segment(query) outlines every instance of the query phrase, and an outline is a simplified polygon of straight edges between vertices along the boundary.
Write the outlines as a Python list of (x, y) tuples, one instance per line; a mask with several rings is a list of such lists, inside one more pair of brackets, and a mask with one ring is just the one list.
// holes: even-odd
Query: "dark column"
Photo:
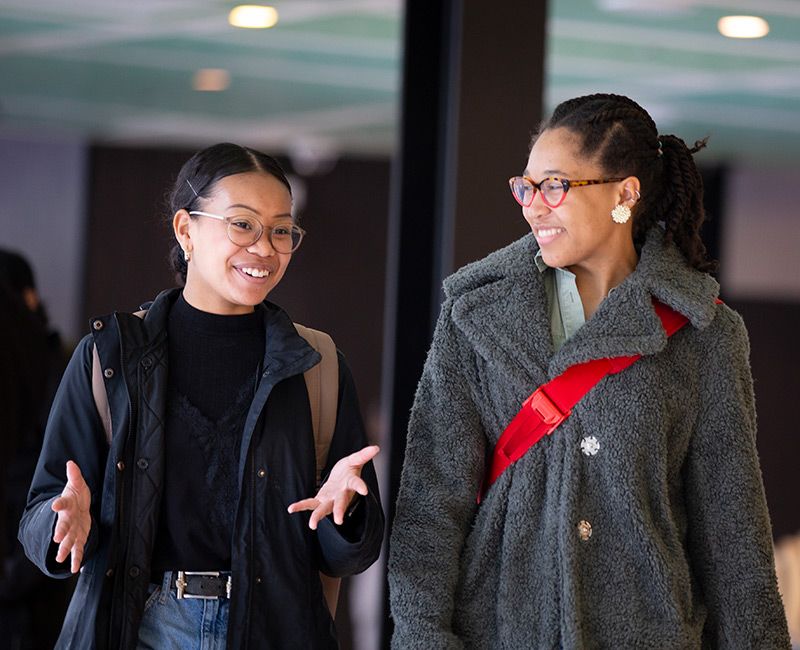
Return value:
[(448, 123), (452, 134), (448, 139), (445, 175), (449, 182), (444, 208), (452, 213), (452, 257), (444, 269), (444, 275), (505, 245), (529, 231), (518, 206), (511, 196), (507, 181), (510, 176), (521, 174), (526, 165), (531, 137), (542, 119), (546, 8), (546, 2), (505, 0), (498, 2), (462, 2), (460, 55), (453, 73), (457, 83), (452, 84), (451, 114)]
[[(405, 450), (407, 421), (439, 308), (441, 280), (456, 268), (506, 244), (527, 231), (507, 186), (507, 178), (523, 170), (530, 136), (540, 120), (544, 52), (545, 2), (500, 0), (490, 3), (457, 1), (406, 0), (404, 36), (403, 85), (399, 152), (394, 164), (389, 227), (383, 377), (383, 405), (391, 442), (389, 491), (384, 496), (390, 528)], [(388, 646), (392, 628), (388, 615), (383, 643)]]
[(704, 191), (704, 203), (706, 218), (701, 230), (701, 236), (710, 258), (722, 262), (721, 258), (722, 250), (721, 244), (724, 227), (724, 218), (726, 211), (725, 199), (728, 170), (724, 165), (699, 167), (703, 181)]

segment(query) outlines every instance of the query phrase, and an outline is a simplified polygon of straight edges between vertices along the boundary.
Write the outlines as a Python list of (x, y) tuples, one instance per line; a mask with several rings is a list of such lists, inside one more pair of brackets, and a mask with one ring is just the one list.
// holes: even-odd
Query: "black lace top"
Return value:
[(231, 538), (238, 501), (238, 463), (243, 425), (254, 392), (265, 347), (263, 322), (259, 313), (233, 316), (214, 315), (193, 308), (181, 296), (172, 307), (168, 322), (169, 358), (168, 396), (165, 429), (165, 476), (159, 528), (154, 549), (152, 566), (153, 576), (167, 570), (228, 570), (231, 562)]

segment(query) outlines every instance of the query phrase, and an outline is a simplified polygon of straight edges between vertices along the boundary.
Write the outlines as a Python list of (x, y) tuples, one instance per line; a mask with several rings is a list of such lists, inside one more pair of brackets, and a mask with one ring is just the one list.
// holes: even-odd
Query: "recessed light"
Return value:
[(766, 20), (757, 16), (751, 16), (740, 15), (736, 16), (726, 16), (719, 19), (718, 24), (718, 30), (724, 36), (731, 38), (761, 38), (765, 36), (769, 33), (769, 26)]
[(224, 69), (208, 68), (197, 70), (194, 76), (193, 81), (193, 86), (196, 91), (217, 92), (227, 89), (230, 84), (230, 75), (228, 71)]
[(233, 8), (230, 12), (228, 18), (229, 24), (235, 27), (258, 29), (270, 28), (277, 24), (278, 20), (278, 12), (274, 7), (258, 5), (240, 5)]

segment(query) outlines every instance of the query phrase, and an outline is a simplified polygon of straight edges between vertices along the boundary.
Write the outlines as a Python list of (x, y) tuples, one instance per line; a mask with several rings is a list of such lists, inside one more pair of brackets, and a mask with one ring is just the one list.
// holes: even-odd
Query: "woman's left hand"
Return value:
[(315, 497), (302, 500), (291, 504), (288, 508), (289, 513), (312, 510), (308, 525), (312, 530), (316, 530), (319, 521), (332, 513), (335, 523), (340, 526), (343, 522), (345, 513), (356, 493), (364, 496), (368, 494), (368, 486), (361, 477), (361, 472), (364, 465), (377, 455), (380, 450), (377, 445), (371, 445), (340, 459), (333, 467), (328, 478)]

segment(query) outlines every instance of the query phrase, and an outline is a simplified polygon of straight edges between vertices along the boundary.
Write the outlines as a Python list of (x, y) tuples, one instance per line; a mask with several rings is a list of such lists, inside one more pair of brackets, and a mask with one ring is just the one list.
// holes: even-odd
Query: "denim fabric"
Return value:
[(137, 650), (225, 650), (229, 611), (229, 600), (184, 599), (178, 600), (174, 592), (170, 591), (171, 572), (165, 572), (162, 585), (151, 584), (149, 590), (143, 618), (140, 626)]

